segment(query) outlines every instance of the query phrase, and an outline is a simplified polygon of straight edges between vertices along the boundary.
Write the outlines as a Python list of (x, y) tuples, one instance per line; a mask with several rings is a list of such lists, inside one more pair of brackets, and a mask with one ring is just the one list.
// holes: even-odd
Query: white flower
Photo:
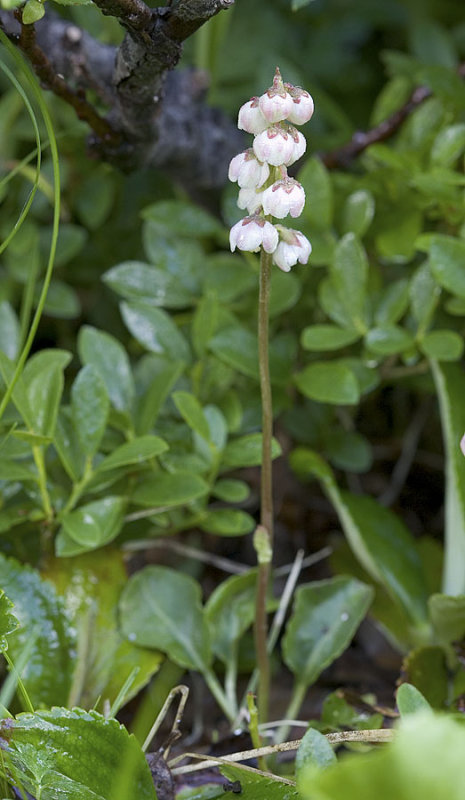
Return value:
[(262, 202), (263, 192), (259, 192), (254, 188), (247, 188), (249, 187), (240, 189), (238, 196), (237, 205), (242, 210), (246, 209), (251, 214), (255, 214), (262, 206)]
[(307, 238), (299, 231), (284, 228), (281, 226), (277, 226), (280, 233), (280, 240), (278, 245), (273, 254), (273, 261), (279, 268), (285, 272), (289, 272), (291, 268), (298, 262), (302, 264), (306, 264), (312, 249), (311, 245)]
[(268, 123), (275, 123), (286, 119), (293, 108), (293, 99), (285, 87), (278, 66), (275, 73), (273, 84), (259, 99), (259, 106), (262, 113)]
[(269, 167), (267, 163), (262, 163), (257, 160), (252, 148), (250, 148), (231, 159), (228, 176), (230, 181), (237, 181), (240, 188), (245, 188), (260, 187), (265, 183), (269, 176)]
[(305, 193), (303, 187), (295, 180), (291, 178), (286, 178), (276, 182), (262, 193), (262, 204), (264, 213), (279, 218), (283, 218), (289, 214), (293, 217), (297, 217), (301, 214), (305, 201)]
[(259, 97), (254, 97), (240, 108), (238, 118), (238, 128), (252, 134), (257, 134), (267, 129), (268, 123), (261, 113), (259, 106)]
[(294, 148), (293, 155), (291, 160), (287, 162), (287, 166), (291, 165), (299, 159), (305, 153), (306, 147), (306, 138), (294, 127), (288, 124), (287, 130), (293, 140), (294, 144)]
[(286, 165), (293, 160), (295, 145), (294, 139), (289, 132), (279, 125), (272, 125), (264, 131), (256, 136), (253, 143), (253, 150), (258, 160), (276, 166)]
[(300, 125), (309, 121), (313, 114), (314, 110), (314, 105), (312, 97), (307, 91), (302, 89), (299, 87), (292, 87), (288, 84), (285, 84), (293, 100), (292, 111), (286, 116), (291, 123)]
[(279, 238), (278, 232), (274, 225), (267, 221), (263, 217), (255, 216), (249, 216), (240, 221), (233, 226), (230, 232), (230, 245), (232, 253), (237, 248), (244, 251), (259, 252), (261, 245), (266, 253), (272, 253), (276, 248), (278, 244)]

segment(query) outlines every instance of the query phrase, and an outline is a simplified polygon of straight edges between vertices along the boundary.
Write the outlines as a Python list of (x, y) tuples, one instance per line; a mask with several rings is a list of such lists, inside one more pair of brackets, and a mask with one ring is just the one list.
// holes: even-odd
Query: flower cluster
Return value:
[(287, 175), (287, 168), (304, 154), (306, 147), (306, 139), (294, 126), (307, 122), (312, 117), (314, 106), (309, 92), (284, 82), (277, 67), (273, 84), (261, 97), (254, 97), (242, 106), (239, 112), (238, 128), (254, 135), (253, 146), (232, 159), (229, 169), (229, 179), (239, 184), (238, 207), (247, 211), (249, 215), (234, 225), (230, 232), (230, 244), (232, 252), (237, 248), (244, 251), (258, 252), (262, 247), (267, 253), (273, 254), (273, 262), (286, 273), (298, 262), (306, 264), (311, 251), (310, 241), (299, 231), (286, 228), (279, 224), (272, 224), (267, 217), (282, 219), (289, 215), (294, 218), (300, 216), (305, 202), (305, 193), (301, 184)]

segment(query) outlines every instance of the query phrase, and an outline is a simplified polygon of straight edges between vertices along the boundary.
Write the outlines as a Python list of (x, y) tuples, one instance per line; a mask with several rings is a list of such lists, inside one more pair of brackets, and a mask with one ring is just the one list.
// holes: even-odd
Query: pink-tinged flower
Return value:
[(272, 125), (264, 131), (256, 136), (253, 143), (253, 150), (258, 160), (276, 166), (286, 165), (292, 161), (294, 156), (295, 144), (293, 137), (287, 130), (279, 125)]
[(280, 240), (278, 245), (273, 254), (273, 261), (279, 268), (285, 272), (289, 272), (291, 268), (298, 262), (302, 264), (306, 264), (312, 249), (311, 245), (307, 238), (299, 231), (284, 228), (278, 225), (277, 227), (280, 234)]
[(291, 110), (287, 117), (291, 123), (300, 125), (309, 121), (313, 114), (314, 110), (314, 103), (310, 94), (299, 87), (295, 87), (285, 84), (285, 86), (293, 100), (293, 105)]
[(251, 214), (255, 214), (262, 206), (262, 202), (263, 192), (259, 192), (254, 188), (247, 188), (249, 187), (240, 189), (238, 196), (237, 205), (242, 210), (246, 209)]
[(464, 434), (460, 442), (460, 447), (462, 451), (463, 455), (465, 455), (465, 434)]
[(293, 108), (293, 99), (284, 86), (280, 72), (277, 66), (272, 86), (259, 98), (259, 106), (262, 113), (268, 123), (274, 123), (286, 119)]
[(258, 188), (264, 184), (268, 178), (270, 170), (268, 164), (259, 162), (256, 157), (252, 148), (250, 148), (231, 159), (228, 176), (230, 181), (237, 181), (240, 188)]
[(291, 165), (299, 159), (305, 153), (306, 147), (306, 138), (294, 127), (290, 125), (286, 126), (286, 128), (293, 140), (294, 144), (294, 148), (293, 155), (291, 160), (287, 162), (287, 166)]
[(255, 252), (259, 251), (261, 246), (268, 253), (272, 253), (276, 248), (278, 244), (279, 238), (278, 232), (274, 226), (262, 217), (256, 216), (249, 216), (238, 222), (231, 228), (230, 235), (230, 246), (232, 253), (237, 248), (243, 251)]
[(260, 133), (266, 129), (269, 124), (262, 114), (259, 107), (259, 97), (254, 97), (240, 108), (238, 118), (238, 128), (252, 134), (256, 134)]
[(276, 182), (262, 193), (262, 204), (264, 213), (279, 218), (284, 218), (289, 214), (293, 217), (297, 217), (301, 214), (305, 201), (305, 193), (303, 187), (295, 180), (291, 178), (285, 178)]

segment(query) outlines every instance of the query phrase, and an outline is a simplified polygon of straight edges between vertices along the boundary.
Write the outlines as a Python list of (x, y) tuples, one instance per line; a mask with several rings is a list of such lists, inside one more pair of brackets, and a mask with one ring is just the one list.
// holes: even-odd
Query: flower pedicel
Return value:
[(284, 82), (277, 67), (273, 84), (261, 97), (254, 97), (242, 106), (239, 112), (238, 128), (255, 135), (253, 146), (232, 159), (229, 169), (229, 179), (240, 186), (238, 205), (241, 209), (247, 209), (249, 216), (234, 225), (230, 233), (230, 244), (232, 252), (237, 248), (244, 251), (257, 252), (262, 248), (273, 256), (273, 262), (286, 273), (298, 262), (305, 265), (311, 252), (310, 242), (301, 232), (272, 224), (267, 217), (282, 219), (289, 215), (295, 218), (301, 215), (305, 200), (305, 193), (299, 182), (287, 176), (287, 168), (302, 156), (306, 148), (306, 138), (293, 126), (303, 124), (311, 118), (314, 108), (313, 100), (307, 91)]

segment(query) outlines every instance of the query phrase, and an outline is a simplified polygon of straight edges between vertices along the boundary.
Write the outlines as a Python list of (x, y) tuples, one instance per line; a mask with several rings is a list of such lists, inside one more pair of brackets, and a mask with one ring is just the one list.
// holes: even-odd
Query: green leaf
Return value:
[(140, 302), (124, 303), (120, 306), (123, 319), (129, 331), (140, 344), (151, 352), (163, 355), (169, 359), (190, 362), (190, 350), (187, 342), (170, 316), (161, 309), (152, 307)]
[(250, 488), (246, 482), (232, 478), (228, 479), (224, 478), (217, 481), (212, 490), (212, 496), (229, 503), (240, 503), (246, 501), (250, 494)]
[(215, 293), (222, 303), (228, 304), (253, 288), (257, 285), (257, 277), (254, 271), (241, 255), (224, 253), (220, 252), (209, 256), (204, 259), (204, 269), (205, 291)]
[(303, 348), (312, 351), (336, 350), (349, 345), (357, 341), (360, 337), (360, 333), (357, 331), (341, 328), (334, 325), (313, 325), (304, 329), (301, 336), (301, 343)]
[(320, 581), (300, 587), (296, 590), (294, 610), (287, 626), (283, 642), (283, 656), (286, 663), (296, 677), (299, 684), (309, 686), (314, 683), (323, 670), (330, 664), (346, 649), (367, 612), (373, 597), (373, 589), (354, 579), (341, 576), (327, 580)]
[(464, 340), (457, 332), (449, 330), (435, 330), (426, 334), (420, 343), (420, 349), (428, 358), (435, 359), (439, 361), (457, 361), (461, 358), (464, 348)]
[(343, 234), (352, 233), (362, 238), (370, 226), (374, 216), (375, 210), (375, 201), (373, 195), (369, 192), (365, 190), (357, 190), (350, 195), (346, 200), (343, 208), (341, 229)]
[(130, 578), (121, 596), (120, 609), (121, 627), (124, 634), (132, 643), (161, 650), (167, 653), (170, 659), (180, 666), (202, 672), (208, 670), (211, 660), (211, 651), (208, 630), (201, 602), (201, 587), (193, 578), (178, 571), (159, 566), (150, 566), (144, 568)]
[(310, 476), (315, 477), (324, 482), (334, 482), (334, 477), (332, 469), (320, 455), (306, 447), (297, 447), (290, 453), (290, 464), (295, 473), (302, 479), (306, 479)]
[(418, 15), (412, 22), (410, 29), (411, 48), (414, 55), (421, 61), (427, 64), (435, 64), (442, 65), (453, 70), (457, 65), (457, 55), (455, 51), (453, 40), (447, 31), (437, 22), (431, 18)]
[[(391, 259), (396, 262), (403, 263), (411, 260), (415, 253), (415, 242), (423, 227), (423, 219), (421, 211), (415, 207), (412, 196), (408, 195), (396, 205), (391, 205), (388, 212), (383, 215), (380, 222), (381, 229), (376, 238), (376, 246), (379, 254), (382, 258)], [(405, 169), (402, 164), (401, 169)]]
[(251, 532), (257, 526), (254, 518), (244, 511), (237, 509), (216, 509), (207, 511), (198, 524), (201, 529), (208, 533), (226, 536), (233, 536), (244, 535)]
[(21, 675), (32, 704), (36, 707), (67, 703), (75, 659), (75, 633), (65, 612), (64, 606), (51, 584), (42, 580), (37, 571), (14, 560), (0, 554), (0, 585), (7, 596), (14, 603), (14, 613), (20, 625), (19, 629), (10, 633), (8, 642), (11, 659), (15, 662), (28, 643), (31, 648), (30, 656)]
[(90, 326), (82, 326), (78, 336), (78, 349), (81, 360), (84, 364), (92, 364), (100, 375), (106, 386), (110, 400), (114, 408), (122, 412), (130, 412), (134, 396), (134, 385), (128, 356), (122, 345), (111, 335)]
[(465, 635), (465, 595), (450, 596), (445, 594), (436, 593), (431, 595), (428, 601), (429, 612), (433, 626), (439, 641), (449, 644), (455, 641), (461, 641)]
[[(244, 800), (298, 800), (299, 796), (297, 790), (287, 780), (286, 782), (271, 773), (264, 774), (252, 769), (247, 769), (239, 765), (228, 765), (220, 765), (220, 772), (232, 783), (237, 785)], [(233, 790), (222, 794), (227, 800), (237, 800), (236, 794)]]
[(162, 268), (137, 261), (125, 261), (104, 273), (103, 280), (111, 289), (126, 299), (134, 301), (141, 300), (145, 305), (154, 306), (161, 306), (167, 308), (182, 308), (192, 305), (193, 296), (186, 288), (179, 284), (176, 278)]
[(409, 304), (409, 282), (405, 279), (400, 279), (388, 285), (383, 291), (376, 305), (375, 318), (375, 322), (381, 326), (388, 324), (395, 323), (405, 314)]
[(110, 542), (118, 535), (123, 524), (124, 511), (126, 506), (125, 499), (117, 496), (108, 496), (104, 498), (84, 505), (77, 509), (64, 515), (61, 520), (63, 530), (72, 540), (85, 549), (94, 549)]
[(309, 201), (306, 205), (302, 216), (305, 221), (315, 226), (318, 230), (323, 230), (331, 227), (333, 216), (333, 196), (331, 180), (328, 172), (321, 160), (315, 157), (308, 158), (303, 167), (299, 170), (298, 179), (307, 194)]
[(147, 507), (158, 507), (183, 505), (207, 494), (209, 488), (207, 483), (198, 475), (185, 471), (179, 471), (172, 473), (166, 473), (160, 471), (141, 481), (130, 498), (133, 503)]
[(85, 707), (94, 707), (98, 700), (114, 702), (125, 680), (135, 668), (139, 670), (123, 702), (127, 702), (136, 695), (158, 669), (163, 658), (159, 652), (136, 646), (123, 637), (120, 631), (118, 605), (121, 592), (126, 584), (127, 578), (123, 552), (107, 547), (102, 550), (71, 558), (48, 558), (43, 569), (44, 577), (53, 582), (66, 607), (70, 620), (77, 631), (78, 641), (85, 649), (85, 654), (76, 668), (69, 701), (71, 705), (78, 704)]
[(407, 683), (402, 683), (396, 693), (396, 703), (401, 717), (419, 712), (432, 711), (430, 704), (428, 702), (417, 688), (411, 684)]
[(465, 792), (465, 777), (462, 769), (465, 732), (461, 723), (446, 717), (435, 717), (427, 712), (410, 715), (405, 718), (393, 742), (369, 754), (349, 754), (334, 766), (326, 770), (310, 769), (302, 780), (300, 787), (304, 800), (374, 800), (391, 800), (395, 798), (407, 800), (461, 800)]
[(171, 390), (184, 369), (184, 362), (176, 361), (172, 362), (158, 356), (146, 355), (138, 364), (139, 368), (143, 366), (147, 368), (147, 377), (144, 376), (144, 386), (138, 393), (134, 415), (136, 424), (136, 430), (139, 435), (148, 434), (152, 429), (163, 405)]
[(11, 361), (15, 361), (19, 351), (20, 339), (20, 328), (18, 319), (15, 312), (10, 304), (6, 301), (0, 302), (0, 349)]
[(65, 470), (73, 482), (77, 482), (82, 476), (85, 465), (85, 459), (83, 454), (78, 436), (78, 431), (73, 423), (71, 413), (71, 409), (66, 407), (60, 407), (54, 434), (53, 442)]
[(72, 421), (84, 453), (91, 457), (97, 452), (106, 428), (110, 403), (105, 383), (96, 368), (93, 364), (87, 364), (77, 375), (71, 390)]
[(465, 124), (459, 123), (441, 129), (432, 145), (431, 154), (431, 160), (433, 164), (437, 164), (443, 166), (452, 166), (462, 154), (465, 149)]
[(44, 4), (39, 0), (27, 0), (22, 13), (22, 22), (26, 25), (35, 23), (43, 17), (45, 13)]
[(15, 720), (3, 719), (0, 723), (1, 738), (7, 743), (8, 753), (22, 786), (36, 797), (49, 798), (66, 797), (66, 800), (157, 800), (151, 774), (144, 755), (136, 739), (128, 734), (127, 730), (114, 719), (107, 719), (96, 712), (77, 709), (53, 708), (52, 710), (18, 715)]
[(429, 262), (427, 261), (420, 266), (415, 272), (411, 280), (409, 294), (412, 314), (419, 326), (420, 331), (426, 329), (438, 304), (441, 291), (437, 285), (432, 274)]
[(324, 769), (336, 763), (337, 759), (333, 749), (327, 738), (315, 728), (309, 728), (304, 735), (296, 754), (295, 767), (297, 784), (299, 788), (306, 769), (310, 766), (314, 766), (320, 769)]
[(204, 237), (224, 235), (225, 230), (215, 217), (197, 205), (178, 200), (168, 200), (157, 202), (145, 208), (142, 213), (143, 218), (150, 221), (159, 228), (161, 233), (166, 234), (168, 232), (176, 237)]
[(354, 404), (358, 402), (360, 395), (358, 383), (353, 373), (348, 367), (334, 361), (332, 362), (320, 362), (311, 364), (295, 375), (294, 380), (299, 390), (306, 396), (313, 400), (324, 403), (345, 404)]
[(145, 464), (145, 462), (160, 455), (168, 450), (168, 446), (164, 440), (154, 435), (147, 435), (132, 439), (132, 440), (118, 447), (109, 455), (100, 462), (97, 471), (102, 472), (118, 468), (124, 466)]
[(326, 455), (333, 464), (341, 469), (347, 470), (358, 473), (367, 471), (371, 467), (373, 459), (372, 449), (368, 440), (362, 435), (355, 431), (331, 430), (324, 437), (324, 447)]
[(402, 676), (404, 680), (412, 684), (421, 692), (428, 703), (435, 709), (443, 709), (450, 704), (450, 672), (444, 647), (436, 645), (419, 646), (409, 652), (402, 664)]
[(438, 234), (431, 236), (430, 251), (430, 264), (432, 273), (438, 284), (452, 293), (460, 297), (465, 298), (465, 272), (462, 267), (465, 262), (465, 241), (449, 236)]
[(364, 249), (360, 242), (354, 234), (348, 232), (339, 242), (335, 250), (331, 273), (331, 281), (338, 294), (339, 300), (352, 321), (352, 326), (362, 333), (366, 331), (365, 308), (367, 297), (368, 260)]
[(183, 418), (192, 430), (199, 434), (205, 441), (210, 441), (210, 431), (208, 423), (201, 405), (194, 395), (184, 391), (178, 391), (173, 393), (172, 398), (178, 410)]
[(32, 412), (32, 422), (33, 432), (48, 437), (52, 437), (55, 429), (59, 406), (64, 386), (63, 368), (71, 361), (71, 354), (65, 351), (55, 350), (44, 350), (29, 359), (23, 372), (22, 378), (26, 389), (27, 398)]
[[(77, 188), (74, 194), (74, 202), (73, 206), (85, 227), (93, 231), (98, 229), (108, 218), (115, 200), (115, 181), (112, 173), (108, 171), (107, 165), (101, 164), (94, 164), (91, 172)], [(79, 0), (79, 4), (87, 4), (92, 0)], [(66, 4), (74, 4), (73, 0), (66, 0)]]
[(410, 332), (405, 329), (393, 324), (387, 325), (375, 327), (368, 331), (365, 337), (365, 344), (374, 354), (385, 356), (401, 353), (411, 348), (414, 344), (414, 338)]
[(465, 460), (459, 448), (459, 443), (465, 430), (465, 407), (463, 401), (465, 394), (465, 377), (460, 366), (456, 364), (448, 364), (432, 361), (431, 366), (439, 401), (441, 421), (446, 458), (445, 519), (445, 561), (443, 581), (443, 592), (448, 595), (458, 595), (465, 594)]
[(272, 271), (271, 278), (269, 306), (269, 314), (271, 319), (294, 307), (300, 297), (302, 290), (301, 283), (298, 277), (293, 273), (284, 273), (279, 269)]
[(1, 588), (0, 591), (0, 651), (4, 651), (8, 649), (8, 635), (14, 632), (18, 628), (20, 623), (16, 617), (10, 612), (14, 605), (5, 594)]
[(192, 342), (195, 353), (200, 359), (204, 356), (210, 341), (215, 334), (217, 327), (219, 316), (219, 305), (216, 293), (212, 292), (208, 292), (200, 301), (194, 314), (192, 325)]
[(210, 595), (205, 607), (206, 617), (210, 630), (213, 653), (227, 665), (236, 659), (239, 640), (253, 622), (255, 617), (255, 604), (257, 570), (251, 570), (245, 574), (232, 576), (221, 582)]
[[(223, 453), (222, 465), (231, 469), (250, 466), (257, 466), (261, 464), (262, 452), (262, 436), (259, 432), (255, 434), (248, 434), (229, 441)], [(281, 453), (281, 449), (279, 443), (273, 438), (272, 447), (272, 458), (277, 458)]]

